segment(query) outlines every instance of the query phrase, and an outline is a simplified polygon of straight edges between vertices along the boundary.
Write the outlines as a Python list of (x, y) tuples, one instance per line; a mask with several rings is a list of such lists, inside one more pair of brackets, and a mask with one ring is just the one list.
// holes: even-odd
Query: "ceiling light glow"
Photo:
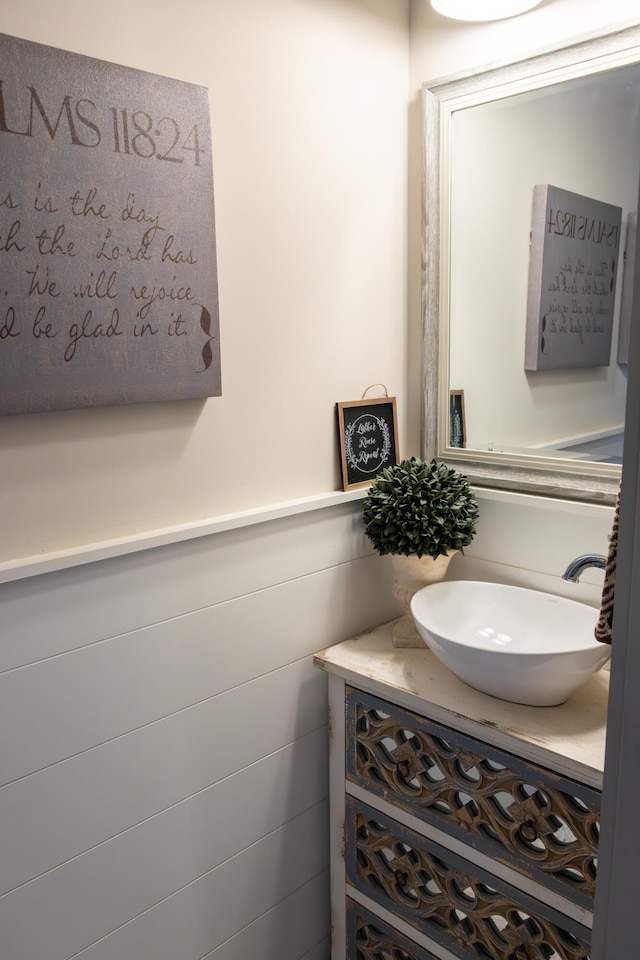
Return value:
[(521, 14), (532, 9), (540, 4), (543, 0), (431, 0), (431, 6), (439, 13), (450, 18), (468, 21), (485, 21), (503, 19)]

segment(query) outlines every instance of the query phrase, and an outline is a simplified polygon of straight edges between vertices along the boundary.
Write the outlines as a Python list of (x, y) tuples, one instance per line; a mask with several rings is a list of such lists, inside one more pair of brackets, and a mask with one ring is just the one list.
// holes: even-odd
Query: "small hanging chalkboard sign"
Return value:
[(397, 463), (399, 458), (397, 433), (396, 404), (395, 398), (387, 396), (380, 398), (337, 403), (342, 468), (343, 490), (367, 486), (383, 469)]
[(462, 448), (466, 447), (466, 427), (464, 397), (464, 390), (450, 390), (449, 434), (449, 447)]

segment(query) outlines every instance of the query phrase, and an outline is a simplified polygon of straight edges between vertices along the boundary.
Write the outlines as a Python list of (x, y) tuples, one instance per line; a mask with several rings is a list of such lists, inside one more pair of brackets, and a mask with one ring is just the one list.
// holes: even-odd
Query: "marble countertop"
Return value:
[(461, 681), (426, 648), (395, 648), (392, 641), (392, 624), (388, 623), (317, 653), (313, 662), (329, 673), (340, 676), (351, 685), (395, 702), (460, 731), (547, 767), (559, 773), (601, 789), (604, 765), (609, 677), (608, 669), (599, 671), (564, 704), (552, 707), (533, 707), (507, 702), (477, 691)]

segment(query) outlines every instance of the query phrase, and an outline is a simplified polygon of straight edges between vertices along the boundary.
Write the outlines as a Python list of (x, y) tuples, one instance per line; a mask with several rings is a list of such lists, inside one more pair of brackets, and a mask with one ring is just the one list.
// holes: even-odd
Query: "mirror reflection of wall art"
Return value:
[(221, 393), (217, 278), (209, 104), (207, 88), (0, 34), (2, 85), (0, 93), (0, 137), (4, 175), (0, 192), (0, 415), (93, 406), (216, 396)]
[(466, 429), (464, 399), (464, 390), (450, 390), (450, 397), (449, 424), (449, 446), (455, 448), (464, 448), (466, 445)]
[(383, 469), (396, 464), (399, 460), (398, 439), (395, 398), (391, 397), (380, 398), (337, 403), (343, 484), (343, 490), (368, 486)]
[(629, 344), (636, 258), (637, 212), (629, 213), (627, 228), (627, 239), (624, 260), (619, 334), (617, 360), (621, 364), (627, 364), (629, 360)]
[(534, 187), (526, 330), (525, 371), (537, 371), (551, 369), (608, 366), (610, 362), (622, 211), (619, 207), (548, 185), (538, 185)]

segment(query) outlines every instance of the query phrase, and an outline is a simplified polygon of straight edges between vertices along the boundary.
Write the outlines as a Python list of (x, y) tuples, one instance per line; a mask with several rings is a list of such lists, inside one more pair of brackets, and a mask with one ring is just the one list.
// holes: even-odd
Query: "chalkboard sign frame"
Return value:
[[(375, 478), (382, 470), (399, 462), (399, 454), (396, 403), (395, 396), (337, 403), (338, 422), (343, 484), (344, 491), (369, 486)], [(354, 447), (354, 439), (358, 437), (360, 452)]]

